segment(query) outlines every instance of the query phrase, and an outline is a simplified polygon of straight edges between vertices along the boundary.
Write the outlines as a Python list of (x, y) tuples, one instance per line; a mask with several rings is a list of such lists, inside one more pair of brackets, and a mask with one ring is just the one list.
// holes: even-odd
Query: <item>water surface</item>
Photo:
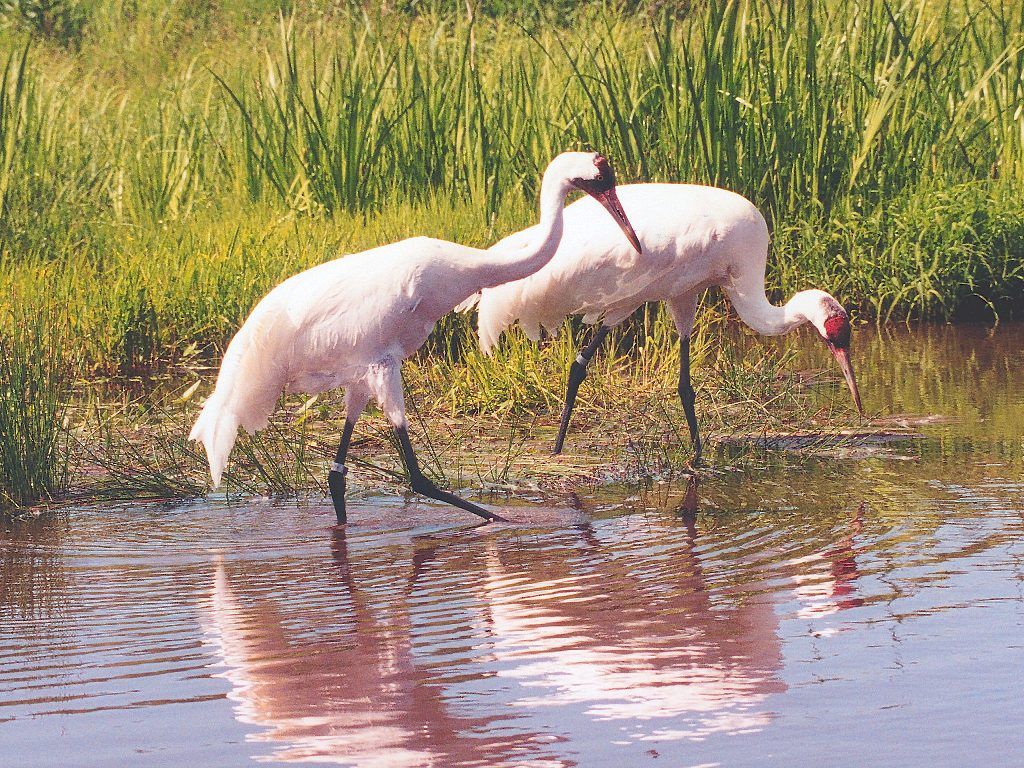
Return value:
[[(516, 508), (512, 525), (477, 526), (457, 510), (390, 498), (358, 501), (344, 530), (333, 529), (329, 507), (254, 503), (108, 506), (77, 510), (59, 519), (11, 528), (0, 536), (0, 766), (237, 766), (258, 762), (363, 766), (670, 766), (1024, 764), (1024, 403), (1021, 325), (996, 329), (939, 327), (857, 335), (858, 371), (868, 408), (922, 436), (807, 455), (775, 445), (757, 470), (728, 472), (726, 455), (695, 489), (665, 482), (638, 489), (600, 489), (588, 497)], [(809, 340), (798, 364), (822, 365), (825, 353)]]

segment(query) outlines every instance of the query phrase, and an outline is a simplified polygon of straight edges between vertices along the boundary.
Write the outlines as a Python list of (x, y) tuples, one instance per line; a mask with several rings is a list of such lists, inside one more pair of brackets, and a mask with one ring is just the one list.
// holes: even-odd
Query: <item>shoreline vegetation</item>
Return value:
[[(188, 424), (212, 385), (219, 354), (259, 297), (285, 277), (329, 258), (422, 233), (482, 247), (535, 221), (540, 168), (565, 148), (597, 148), (613, 159), (621, 181), (682, 181), (734, 188), (758, 204), (774, 232), (768, 283), (776, 300), (811, 286), (832, 291), (864, 322), (1021, 317), (1024, 307), (1024, 8), (1020, 3), (856, 0), (696, 0), (690, 3), (489, 2), (368, 4), (223, 0), (19, 0), (0, 9), (0, 432), (3, 444), (0, 507), (16, 511), (50, 499), (192, 496), (206, 489), (201, 454), (183, 442)], [(677, 368), (674, 334), (662, 309), (646, 308), (624, 325), (584, 386), (579, 445), (621, 435), (626, 419), (651, 438), (608, 470), (608, 460), (547, 461), (538, 434), (556, 419), (566, 373), (583, 331), (577, 322), (538, 349), (514, 333), (491, 359), (474, 350), (472, 317), (449, 315), (405, 372), (417, 429), (430, 422), (428, 469), (440, 478), (497, 488), (557, 485), (559, 477), (648, 476), (685, 463), (689, 445), (671, 400)], [(786, 356), (770, 350), (746, 360), (723, 344), (728, 309), (712, 294), (701, 313), (694, 353), (702, 417), (714, 434), (810, 425), (836, 431), (852, 424), (785, 375)], [(240, 441), (231, 479), (237, 492), (283, 494), (318, 488), (342, 415), (339, 399), (290, 397), (268, 433)], [(400, 469), (373, 415), (357, 431), (358, 481), (386, 483)]]

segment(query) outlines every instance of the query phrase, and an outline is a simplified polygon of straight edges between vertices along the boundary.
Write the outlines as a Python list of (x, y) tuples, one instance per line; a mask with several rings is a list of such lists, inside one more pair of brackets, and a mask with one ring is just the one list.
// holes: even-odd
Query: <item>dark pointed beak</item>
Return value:
[(621, 205), (614, 187), (606, 191), (594, 195), (602, 205), (619, 225), (628, 240), (638, 253), (642, 253), (641, 244)]
[(858, 411), (861, 416), (864, 416), (864, 412), (856, 381), (850, 359), (848, 347), (839, 347), (829, 344), (830, 349), (841, 369)]

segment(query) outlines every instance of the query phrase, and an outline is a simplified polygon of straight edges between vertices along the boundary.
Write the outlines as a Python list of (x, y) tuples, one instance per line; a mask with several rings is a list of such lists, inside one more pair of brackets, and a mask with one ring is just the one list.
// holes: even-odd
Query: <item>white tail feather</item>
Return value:
[(273, 322), (272, 312), (259, 312), (258, 306), (230, 343), (223, 359), (214, 392), (206, 402), (190, 433), (189, 439), (202, 442), (206, 450), (213, 486), (218, 487), (240, 425), (252, 434), (265, 427), (286, 382), (286, 363), (282, 360), (280, 348), (283, 337), (273, 332), (281, 327)]
[(226, 465), (228, 456), (236, 440), (239, 423), (237, 418), (227, 407), (216, 391), (207, 401), (189, 435), (190, 440), (202, 442), (205, 448), (210, 469), (213, 487), (217, 488), (220, 484), (223, 471)]

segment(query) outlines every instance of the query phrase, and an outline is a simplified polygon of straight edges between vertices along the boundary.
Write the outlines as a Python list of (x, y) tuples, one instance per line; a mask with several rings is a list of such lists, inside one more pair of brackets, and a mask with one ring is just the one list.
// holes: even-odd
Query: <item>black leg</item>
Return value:
[(439, 488), (421, 473), (406, 427), (396, 427), (395, 430), (410, 477), (413, 491), (471, 512), (489, 521), (505, 521), (500, 516)]
[(570, 367), (565, 403), (562, 411), (559, 430), (553, 454), (561, 453), (578, 389), (585, 377), (588, 364), (605, 339), (610, 329), (602, 325), (597, 330), (592, 340), (580, 353)]
[(341, 439), (337, 453), (328, 476), (328, 484), (338, 523), (343, 525), (346, 521), (345, 494), (347, 469), (345, 461), (355, 423), (353, 420), (346, 418)]
[(678, 389), (678, 394), (683, 406), (690, 432), (693, 448), (695, 453), (694, 466), (700, 465), (702, 447), (695, 410), (695, 393), (691, 385), (690, 370), (690, 336), (680, 337), (680, 369)]

